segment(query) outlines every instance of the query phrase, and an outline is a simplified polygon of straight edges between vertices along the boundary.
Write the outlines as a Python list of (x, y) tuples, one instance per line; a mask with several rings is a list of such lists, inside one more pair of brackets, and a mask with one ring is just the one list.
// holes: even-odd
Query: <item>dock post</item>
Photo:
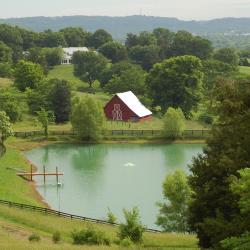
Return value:
[(43, 165), (43, 171), (44, 181), (44, 185), (46, 181), (45, 172), (45, 165)]
[(30, 177), (30, 181), (33, 181), (32, 166), (32, 163), (30, 166), (30, 175), (31, 173)]
[(56, 174), (57, 186), (59, 182), (58, 181), (58, 167), (56, 167)]

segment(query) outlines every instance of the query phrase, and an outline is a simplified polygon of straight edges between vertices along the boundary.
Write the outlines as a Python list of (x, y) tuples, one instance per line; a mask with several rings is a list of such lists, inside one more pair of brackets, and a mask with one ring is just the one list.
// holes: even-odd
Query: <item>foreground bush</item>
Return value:
[(30, 242), (39, 242), (41, 239), (39, 235), (36, 233), (34, 233), (30, 235), (28, 239), (29, 239)]
[(133, 243), (141, 243), (142, 241), (143, 232), (145, 231), (144, 227), (141, 222), (140, 219), (138, 207), (137, 209), (136, 207), (131, 210), (133, 211), (129, 211), (125, 209), (123, 210), (126, 222), (125, 223), (120, 225), (119, 227), (119, 231), (118, 235), (121, 241), (122, 240), (129, 238)]
[(88, 245), (110, 245), (111, 241), (110, 240), (105, 234), (104, 232), (96, 230), (96, 229), (91, 226), (88, 227), (88, 228), (78, 231), (73, 231), (72, 234), (73, 244), (79, 245), (83, 245), (87, 244)]
[(57, 243), (61, 241), (61, 235), (59, 231), (57, 231), (53, 233), (52, 239), (54, 243)]

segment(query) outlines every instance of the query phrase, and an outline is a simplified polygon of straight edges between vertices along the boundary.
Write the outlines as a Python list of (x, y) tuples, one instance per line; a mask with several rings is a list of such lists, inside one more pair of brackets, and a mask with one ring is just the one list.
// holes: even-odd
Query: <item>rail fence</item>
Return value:
[[(72, 220), (76, 220), (90, 222), (98, 224), (103, 224), (115, 226), (119, 226), (121, 224), (115, 223), (111, 223), (107, 221), (98, 219), (95, 219), (87, 217), (75, 215), (59, 211), (47, 208), (46, 208), (35, 206), (24, 204), (8, 201), (4, 200), (0, 200), (0, 204), (6, 205), (10, 207), (20, 208), (21, 209), (31, 210), (39, 212), (50, 215), (53, 215), (65, 218), (69, 218)], [(161, 231), (159, 230), (147, 228), (144, 230), (147, 232), (157, 233), (161, 233)]]
[[(103, 130), (103, 136), (110, 137), (121, 136), (142, 137), (163, 137), (167, 138), (166, 132), (162, 130)], [(185, 130), (180, 138), (187, 138), (185, 139), (194, 138), (207, 138), (211, 135), (211, 130)], [(14, 136), (23, 138), (33, 136), (42, 135), (45, 133), (42, 131), (26, 131), (22, 132), (14, 132)], [(64, 135), (73, 136), (78, 134), (77, 131), (70, 130), (67, 130), (63, 131), (49, 131), (49, 135)], [(171, 137), (170, 135), (169, 138)]]

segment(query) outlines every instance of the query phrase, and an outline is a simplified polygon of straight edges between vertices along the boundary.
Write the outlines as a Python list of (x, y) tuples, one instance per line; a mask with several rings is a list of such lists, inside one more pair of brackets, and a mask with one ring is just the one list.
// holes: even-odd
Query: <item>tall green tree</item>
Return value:
[(157, 45), (150, 45), (144, 46), (139, 45), (132, 47), (129, 51), (129, 56), (132, 61), (137, 64), (141, 65), (143, 69), (148, 71), (149, 70), (153, 67), (154, 64), (160, 61), (160, 55), (159, 57), (160, 49)]
[(55, 122), (58, 123), (62, 123), (70, 120), (69, 119), (69, 118), (71, 110), (71, 90), (68, 82), (64, 80), (54, 79), (50, 81), (54, 82), (53, 83), (53, 87), (50, 94), (50, 101), (51, 109), (54, 113), (55, 117)]
[(81, 52), (79, 51), (74, 53), (73, 58), (74, 70), (74, 74), (82, 80), (87, 82), (88, 83), (90, 88), (92, 88), (93, 83), (101, 78), (103, 70), (107, 67), (108, 61), (103, 55), (97, 53), (92, 51), (86, 52)]
[(62, 60), (63, 55), (63, 51), (62, 48), (44, 48), (42, 51), (43, 54), (46, 60), (48, 66), (51, 66), (60, 65)]
[(97, 29), (92, 35), (88, 37), (87, 44), (89, 47), (93, 47), (93, 48), (97, 49), (106, 43), (111, 42), (113, 39), (110, 33), (109, 33), (105, 30), (101, 29)]
[(47, 111), (43, 108), (42, 107), (40, 111), (37, 111), (37, 123), (41, 125), (44, 130), (44, 135), (47, 139), (48, 135), (48, 128), (49, 124), (53, 124), (55, 119), (54, 117), (54, 113), (51, 111)]
[(236, 67), (239, 63), (239, 56), (235, 49), (229, 48), (224, 48), (216, 50), (213, 56), (216, 60), (229, 64)]
[(41, 47), (48, 47), (52, 48), (59, 47), (66, 47), (67, 45), (63, 34), (59, 32), (54, 32), (49, 29), (43, 32), (39, 33), (39, 36), (37, 44)]
[(98, 51), (104, 55), (105, 57), (109, 59), (114, 63), (124, 60), (127, 60), (128, 58), (128, 56), (127, 51), (125, 46), (120, 43), (119, 43), (115, 41), (111, 41), (111, 42), (106, 43), (99, 48)]
[(217, 100), (218, 105), (217, 110), (219, 117), (217, 124), (212, 130), (212, 136), (207, 142), (207, 146), (203, 153), (194, 159), (190, 169), (191, 171), (190, 184), (194, 193), (189, 210), (189, 223), (192, 230), (196, 232), (199, 239), (200, 246), (204, 248), (219, 248), (220, 241), (228, 237), (240, 235), (250, 230), (250, 219), (249, 214), (241, 216), (239, 203), (240, 199), (239, 195), (234, 193), (231, 188), (232, 176), (240, 176), (238, 171), (249, 166), (250, 158), (250, 149), (249, 145), (250, 139), (250, 86), (249, 81), (241, 82), (228, 81), (224, 81), (218, 89)]
[(171, 107), (176, 108), (180, 107), (184, 113), (186, 117), (190, 115), (191, 110), (196, 107), (200, 99), (203, 76), (201, 60), (196, 57), (192, 56), (180, 56), (178, 57), (172, 58), (165, 60), (161, 63), (156, 64), (150, 72), (148, 76), (146, 81), (149, 89), (149, 94), (153, 101), (154, 106), (160, 105), (164, 111), (167, 107)]
[(14, 74), (15, 80), (15, 86), (21, 91), (25, 91), (26, 88), (35, 88), (39, 82), (45, 78), (42, 67), (40, 65), (29, 62), (27, 62), (22, 60), (17, 63)]
[(163, 186), (163, 194), (166, 201), (165, 203), (158, 203), (159, 210), (159, 214), (157, 218), (156, 224), (162, 227), (164, 231), (171, 232), (187, 232), (189, 229), (187, 221), (188, 217), (188, 207), (191, 197), (191, 189), (189, 186), (186, 174), (181, 170), (176, 170), (174, 173), (167, 175), (164, 181)]
[(109, 82), (105, 85), (104, 89), (109, 93), (113, 94), (121, 92), (129, 91), (129, 90), (133, 92), (138, 95), (144, 95), (146, 91), (146, 87), (145, 83), (146, 71), (142, 70), (140, 66), (134, 65), (133, 67), (127, 70), (122, 71), (119, 75), (115, 74), (112, 77)]
[(101, 137), (104, 124), (104, 115), (103, 108), (93, 97), (89, 96), (88, 96), (83, 99), (74, 99), (72, 108), (71, 121), (72, 126), (75, 131), (77, 131), (81, 139), (90, 140), (96, 140), (100, 138)]
[(4, 148), (5, 149), (4, 143), (7, 138), (13, 134), (10, 121), (9, 117), (8, 117), (4, 111), (0, 111), (0, 143)]
[(68, 47), (80, 47), (85, 46), (86, 42), (86, 38), (87, 34), (81, 27), (69, 27), (65, 28), (60, 30), (60, 31), (63, 35), (67, 44)]
[(4, 43), (0, 41), (0, 63), (12, 63), (12, 49), (9, 47)]

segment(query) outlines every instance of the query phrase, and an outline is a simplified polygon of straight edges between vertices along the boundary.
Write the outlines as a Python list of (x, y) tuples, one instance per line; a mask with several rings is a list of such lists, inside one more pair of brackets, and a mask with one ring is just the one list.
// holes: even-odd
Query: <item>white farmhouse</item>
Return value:
[(62, 59), (61, 64), (71, 64), (72, 62), (72, 58), (74, 53), (78, 51), (88, 52), (90, 50), (86, 47), (70, 47), (66, 48), (63, 48), (63, 50), (64, 54)]

